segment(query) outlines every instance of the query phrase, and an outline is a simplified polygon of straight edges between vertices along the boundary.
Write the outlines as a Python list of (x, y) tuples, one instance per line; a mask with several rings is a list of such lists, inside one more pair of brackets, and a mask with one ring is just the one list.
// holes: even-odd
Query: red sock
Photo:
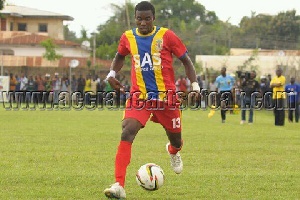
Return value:
[(183, 140), (181, 140), (181, 146), (178, 148), (175, 147), (170, 144), (168, 147), (168, 150), (170, 154), (175, 154), (179, 151), (181, 150), (183, 144)]
[(120, 141), (116, 155), (115, 166), (115, 178), (117, 183), (118, 181), (120, 185), (124, 187), (125, 183), (126, 171), (128, 165), (129, 165), (131, 157), (131, 149), (132, 143), (125, 141)]

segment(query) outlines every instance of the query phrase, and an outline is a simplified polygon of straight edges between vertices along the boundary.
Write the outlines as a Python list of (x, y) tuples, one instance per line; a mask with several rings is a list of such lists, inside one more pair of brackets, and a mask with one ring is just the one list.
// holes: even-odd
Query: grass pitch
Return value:
[[(183, 174), (177, 175), (171, 170), (168, 154), (164, 151), (167, 138), (161, 126), (148, 121), (146, 128), (140, 131), (133, 145), (131, 163), (127, 171), (126, 187), (127, 199), (166, 199), (171, 200), (194, 199), (300, 199), (300, 124), (288, 123), (283, 127), (275, 127), (273, 113), (269, 111), (255, 111), (253, 125), (240, 125), (240, 114), (227, 115), (226, 123), (222, 125), (219, 111), (211, 118), (207, 117), (208, 111), (197, 111), (185, 110), (183, 114), (183, 132), (184, 146), (181, 153), (184, 164)], [(0, 122), (1, 126), (0, 141), (0, 199), (104, 199), (103, 190), (114, 182), (114, 160), (117, 146), (120, 140), (122, 111), (97, 110), (65, 111), (7, 111), (0, 107)], [(164, 186), (157, 191), (151, 192), (145, 191), (136, 184), (135, 174), (139, 167), (147, 162), (154, 162), (162, 167), (166, 177)]]

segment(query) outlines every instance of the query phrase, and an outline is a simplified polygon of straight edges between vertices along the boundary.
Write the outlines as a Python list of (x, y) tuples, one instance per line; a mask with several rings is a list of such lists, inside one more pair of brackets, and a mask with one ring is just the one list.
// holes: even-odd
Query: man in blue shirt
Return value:
[(226, 118), (226, 114), (227, 106), (233, 105), (232, 102), (233, 100), (232, 95), (232, 91), (234, 84), (235, 81), (233, 77), (229, 75), (226, 74), (226, 67), (222, 67), (221, 71), (221, 75), (219, 75), (216, 79), (215, 83), (218, 89), (220, 100), (221, 111), (221, 115), (222, 123), (225, 123)]
[(290, 82), (291, 83), (285, 86), (285, 91), (287, 92), (288, 98), (288, 109), (289, 107), (288, 114), (288, 118), (289, 122), (293, 122), (293, 114), (295, 111), (295, 122), (297, 122), (298, 124), (299, 118), (299, 98), (300, 86), (295, 83), (295, 78), (293, 77), (291, 77)]

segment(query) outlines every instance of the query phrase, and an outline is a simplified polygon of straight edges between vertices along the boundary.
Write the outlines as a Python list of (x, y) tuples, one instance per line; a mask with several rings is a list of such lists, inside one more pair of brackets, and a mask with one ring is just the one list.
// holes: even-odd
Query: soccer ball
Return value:
[(139, 170), (137, 171), (136, 178), (137, 184), (143, 188), (144, 189), (150, 191), (158, 190), (159, 188), (163, 186), (164, 180), (164, 173), (161, 167), (153, 163), (148, 163), (146, 164), (141, 166)]

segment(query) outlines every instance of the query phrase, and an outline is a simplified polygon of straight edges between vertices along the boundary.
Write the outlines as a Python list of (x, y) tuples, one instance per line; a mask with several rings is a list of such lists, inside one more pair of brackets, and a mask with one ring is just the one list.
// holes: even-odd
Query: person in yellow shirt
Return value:
[(90, 104), (91, 92), (90, 94), (91, 90), (91, 75), (87, 75), (85, 81), (84, 93), (85, 97), (85, 102), (86, 104)]
[(279, 68), (276, 71), (276, 76), (271, 80), (270, 85), (273, 91), (273, 95), (272, 98), (273, 100), (275, 105), (274, 110), (275, 122), (275, 126), (282, 126), (284, 125), (285, 117), (284, 105), (285, 95), (285, 86), (286, 80), (284, 76), (282, 74), (282, 70), (283, 69)]

